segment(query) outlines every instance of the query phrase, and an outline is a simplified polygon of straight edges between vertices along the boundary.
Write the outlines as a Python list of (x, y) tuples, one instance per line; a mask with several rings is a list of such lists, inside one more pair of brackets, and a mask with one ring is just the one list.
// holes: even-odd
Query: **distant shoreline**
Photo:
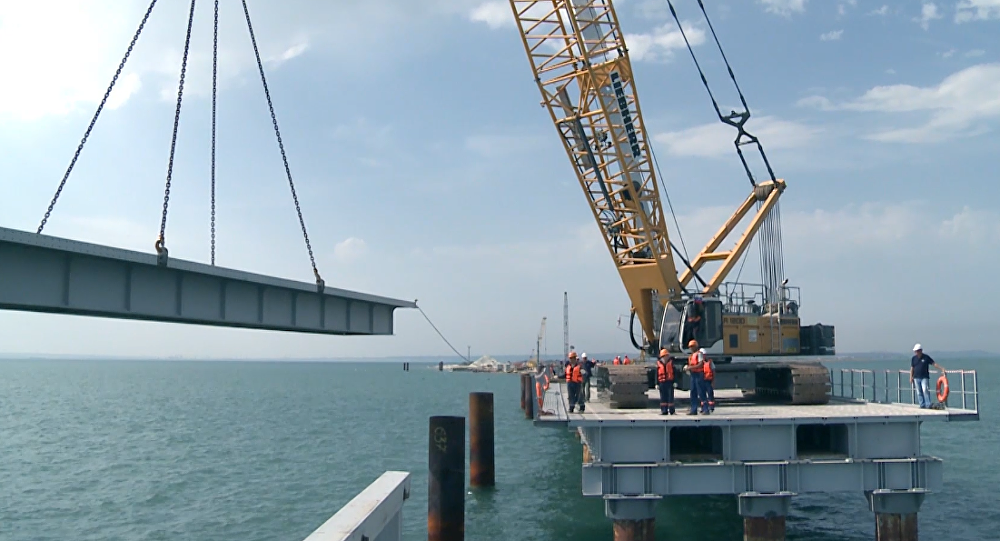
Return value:
[[(0, 361), (13, 360), (55, 360), (78, 361), (138, 361), (143, 362), (158, 361), (203, 362), (285, 362), (310, 363), (389, 363), (408, 362), (416, 364), (453, 364), (465, 362), (457, 356), (375, 357), (286, 358), (260, 358), (184, 357), (180, 356), (158, 357), (144, 357), (113, 355), (82, 355), (29, 353), (0, 353)], [(845, 353), (827, 357), (794, 357), (799, 360), (806, 358), (828, 363), (864, 361), (896, 361), (910, 357), (908, 352), (860, 352), (858, 353)], [(1000, 353), (980, 351), (931, 352), (932, 356), (940, 359), (957, 358), (967, 359), (1000, 357)], [(517, 362), (526, 361), (527, 357), (523, 355), (492, 355), (498, 362)], [(602, 360), (613, 358), (614, 354), (596, 354), (591, 357)], [(542, 358), (544, 362), (559, 362), (561, 357)]]

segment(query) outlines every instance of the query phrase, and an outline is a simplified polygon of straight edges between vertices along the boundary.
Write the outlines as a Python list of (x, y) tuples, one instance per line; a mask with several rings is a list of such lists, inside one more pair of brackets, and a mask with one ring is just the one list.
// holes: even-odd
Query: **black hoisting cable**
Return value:
[(654, 167), (656, 168), (656, 174), (660, 181), (660, 185), (662, 189), (675, 225), (684, 255), (686, 258), (690, 259), (683, 237), (675, 211), (673, 207), (672, 202), (665, 184), (664, 178), (658, 164), (655, 152), (650, 144), (648, 147), (653, 160)]
[(416, 304), (417, 300), (414, 300), (414, 304), (426, 320), (439, 336), (452, 350), (457, 355), (461, 358), (471, 362), (471, 358), (464, 356), (454, 347), (434, 324), (420, 306)]
[(79, 158), (84, 146), (98, 119), (134, 47), (155, 5), (157, 0), (152, 0), (147, 9), (109, 85), (76, 150), (72, 159), (59, 184), (52, 200), (36, 232), (37, 234), (41, 234), (67, 181), (70, 174)]
[[(716, 33), (708, 15), (702, 0), (697, 0), (701, 10), (722, 58), (723, 58), (728, 73), (737, 91), (747, 119), (750, 117), (749, 107), (743, 93), (739, 86), (733, 70), (725, 54), (720, 41)], [(733, 124), (740, 131), (739, 136), (747, 135), (748, 140), (741, 143), (737, 137), (737, 150), (742, 158), (742, 153), (739, 147), (743, 144), (752, 143), (757, 145), (759, 152), (772, 181), (776, 180), (776, 176), (763, 149), (762, 145), (756, 137), (748, 133), (743, 129), (743, 125), (747, 120), (743, 120), (739, 125)]]
[(756, 181), (741, 148), (744, 144), (756, 144), (772, 181), (776, 177), (758, 138), (746, 131), (745, 126), (751, 115), (744, 96), (738, 85), (733, 71), (723, 50), (705, 9), (702, 0), (697, 0), (715, 41), (723, 58), (729, 74), (738, 92), (744, 110), (739, 113), (732, 111), (727, 115), (723, 114), (713, 93), (710, 86), (683, 28), (671, 0), (667, 0), (669, 9), (676, 23), (692, 59), (699, 73), (702, 82), (708, 93), (718, 117), (722, 122), (736, 128), (738, 132), (734, 143), (738, 155), (743, 165), (751, 185), (756, 186)]
[(289, 185), (301, 228), (316, 281), (318, 289), (322, 294), (325, 284), (319, 273), (303, 217), (287, 158), (269, 91), (261, 58), (255, 37), (246, 0), (241, 0), (252, 44), (272, 122)]
[(175, 153), (180, 114), (182, 105), (183, 92), (187, 66), (196, 0), (191, 0), (184, 50), (182, 60), (171, 142), (166, 179), (165, 191), (163, 204), (159, 236), (155, 244), (155, 248), (158, 255), (158, 264), (165, 265), (168, 251), (165, 245), (165, 230), (168, 211), (168, 207)]
[(218, 32), (219, 10), (219, 0), (215, 0), (214, 5), (213, 53), (212, 94), (212, 121), (211, 144), (211, 265), (215, 266), (216, 242), (216, 126), (217, 79), (218, 63)]

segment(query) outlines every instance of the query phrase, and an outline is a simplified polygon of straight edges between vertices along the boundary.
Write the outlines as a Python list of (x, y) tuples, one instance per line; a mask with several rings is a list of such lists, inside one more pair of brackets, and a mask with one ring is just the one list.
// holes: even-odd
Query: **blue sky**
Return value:
[[(330, 285), (403, 298), (415, 298), (462, 351), (471, 344), (474, 355), (530, 353), (542, 316), (548, 316), (548, 352), (562, 351), (562, 291), (570, 294), (571, 340), (579, 350), (627, 352), (631, 347), (616, 321), (629, 310), (627, 297), (538, 94), (507, 3), (455, 0), (343, 2), (284, 1), (250, 3), (282, 132), (321, 273)], [(840, 351), (907, 350), (917, 340), (929, 350), (982, 349), (995, 351), (993, 312), (1000, 299), (992, 274), (1000, 260), (1000, 134), (1000, 0), (924, 3), (797, 0), (719, 1), (706, 6), (755, 115), (747, 127), (761, 139), (778, 175), (789, 183), (782, 202), (786, 275), (803, 291), (803, 320), (836, 324)], [(0, 69), (9, 83), (0, 88), (0, 226), (34, 230), (145, 7), (145, 2), (101, 0), (43, 3), (0, 0)], [(160, 1), (45, 230), (49, 234), (151, 252), (158, 228), (187, 4)], [(695, 252), (748, 193), (746, 180), (731, 145), (732, 134), (719, 124), (663, 1), (619, 0), (616, 4), (633, 60), (640, 99), (688, 250)], [(310, 281), (311, 274), (238, 3), (224, 2), (221, 10), (218, 193), (218, 265)], [(341, 338), (0, 312), (0, 351), (22, 352), (229, 357), (435, 355), (449, 352), (416, 311), (398, 311), (395, 337)], [(167, 234), (171, 257), (209, 261), (209, 169), (211, 1), (199, 2), (178, 145)], [(737, 101), (694, 0), (677, 0), (677, 8), (724, 108)], [(742, 279), (755, 279), (755, 251)]]

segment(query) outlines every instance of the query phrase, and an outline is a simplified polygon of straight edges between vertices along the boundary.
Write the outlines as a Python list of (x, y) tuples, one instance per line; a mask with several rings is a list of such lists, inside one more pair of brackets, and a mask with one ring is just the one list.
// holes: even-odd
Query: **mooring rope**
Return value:
[(441, 338), (452, 350), (458, 356), (466, 361), (471, 362), (471, 358), (467, 356), (463, 356), (447, 339), (436, 326), (418, 304), (417, 306), (415, 300), (415, 305), (426, 320), (435, 331)]

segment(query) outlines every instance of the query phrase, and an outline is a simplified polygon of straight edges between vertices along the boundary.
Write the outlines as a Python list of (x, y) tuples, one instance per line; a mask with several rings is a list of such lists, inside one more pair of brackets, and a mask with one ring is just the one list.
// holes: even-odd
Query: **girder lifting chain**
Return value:
[(36, 234), (41, 234), (74, 167), (109, 97), (129, 58), (138, 39), (148, 20), (157, 0), (151, 1), (124, 55), (117, 68), (115, 73), (96, 110), (75, 152), (67, 169), (64, 174), (37, 230)]
[(316, 281), (318, 291), (322, 294), (325, 284), (317, 268), (314, 255), (308, 235), (287, 158), (266, 79), (261, 58), (255, 37), (246, 0), (241, 0), (257, 64), (277, 141), (299, 221)]
[(211, 265), (215, 266), (216, 246), (216, 145), (217, 93), (218, 55), (218, 33), (219, 11), (219, 0), (214, 0), (214, 9), (213, 48), (212, 100), (211, 158), (211, 223), (210, 227), (211, 231)]
[[(191, 0), (179, 81), (165, 185), (159, 234), (154, 245), (157, 255), (157, 265), (165, 266), (169, 260), (165, 237), (176, 145), (191, 38), (196, 0)], [(292, 176), (265, 75), (246, 0), (241, 0), (265, 96), (298, 219), (302, 231), (318, 291), (323, 292), (325, 284), (318, 270)], [(89, 137), (149, 18), (157, 0), (151, 1), (87, 129), (84, 134), (36, 232), (41, 234)], [(219, 0), (214, 1), (212, 100), (211, 167), (211, 264), (215, 266), (216, 244), (216, 135), (217, 117)]]
[(751, 185), (756, 186), (756, 181), (744, 155), (741, 147), (746, 144), (755, 144), (767, 170), (771, 181), (776, 180), (776, 177), (760, 142), (757, 137), (746, 131), (745, 125), (751, 116), (748, 105), (735, 77), (734, 72), (726, 56), (705, 8), (703, 0), (696, 0), (699, 6), (725, 64), (728, 73), (738, 94), (743, 108), (742, 112), (732, 111), (728, 114), (723, 114), (716, 100), (698, 60), (682, 26), (678, 15), (671, 0), (667, 0), (668, 6), (697, 69), (702, 82), (708, 93), (720, 121), (737, 129), (737, 136), (734, 141), (737, 153), (743, 165)]
[(173, 126), (167, 172), (159, 235), (154, 246), (157, 253), (157, 261), (160, 266), (167, 265), (168, 251), (165, 244), (165, 232), (175, 153), (178, 128), (182, 104), (184, 84), (186, 75), (187, 62), (190, 48), (190, 44), (196, 0), (191, 0), (186, 36), (182, 60)]

